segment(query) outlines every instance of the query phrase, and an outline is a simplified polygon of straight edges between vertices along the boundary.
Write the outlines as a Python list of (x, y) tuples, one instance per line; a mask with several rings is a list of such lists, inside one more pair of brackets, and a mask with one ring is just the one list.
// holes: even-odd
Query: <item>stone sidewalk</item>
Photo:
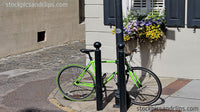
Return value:
[(49, 95), (56, 87), (56, 76), (60, 68), (61, 68), (65, 65), (74, 63), (84, 65), (85, 63), (85, 55), (79, 52), (80, 48), (85, 48), (85, 41), (72, 41), (64, 44), (45, 48), (38, 50), (20, 54), (19, 55), (11, 56), (3, 58), (0, 58), (0, 112), (28, 112), (26, 111), (35, 112), (64, 112), (60, 109), (51, 104), (47, 99)]
[(0, 72), (2, 72), (17, 69), (50, 69), (54, 71), (57, 71), (65, 65), (72, 63), (74, 63), (81, 64), (81, 65), (85, 64), (85, 55), (82, 53), (80, 51), (81, 48), (85, 48), (85, 41), (71, 41), (73, 42), (68, 42), (63, 45), (54, 46), (50, 47), (46, 47), (42, 49), (25, 53), (19, 54), (20, 55), (11, 56), (3, 58), (0, 58)]
[[(174, 78), (160, 77), (161, 83), (162, 81), (163, 91), (160, 99), (152, 105), (150, 106), (144, 106), (132, 105), (128, 110), (128, 112), (200, 112), (200, 90), (199, 90), (197, 85), (200, 85), (200, 80), (182, 79)], [(96, 102), (95, 100), (79, 102), (74, 101), (70, 101), (64, 98), (63, 97), (57, 89), (55, 89), (49, 96), (49, 101), (58, 107), (68, 112), (96, 112)], [(108, 102), (105, 103), (106, 105), (102, 111), (99, 112), (120, 112), (119, 108), (113, 108), (114, 102), (115, 104), (114, 94), (109, 95), (112, 97), (108, 98)], [(107, 86), (115, 86), (115, 83), (111, 83)], [(110, 90), (115, 90), (116, 88), (115, 87)]]

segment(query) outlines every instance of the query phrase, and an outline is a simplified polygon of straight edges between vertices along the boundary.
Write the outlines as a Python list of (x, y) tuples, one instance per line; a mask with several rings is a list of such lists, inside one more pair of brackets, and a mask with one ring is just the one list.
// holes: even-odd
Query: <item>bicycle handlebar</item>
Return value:
[[(92, 60), (92, 58), (90, 54), (90, 52), (95, 52), (95, 50), (93, 49), (81, 49), (79, 50), (83, 53), (85, 53), (89, 55), (89, 59)], [(132, 60), (133, 54), (133, 53), (140, 52), (136, 49), (133, 49), (131, 53), (125, 53), (125, 57), (130, 56), (130, 60)]]

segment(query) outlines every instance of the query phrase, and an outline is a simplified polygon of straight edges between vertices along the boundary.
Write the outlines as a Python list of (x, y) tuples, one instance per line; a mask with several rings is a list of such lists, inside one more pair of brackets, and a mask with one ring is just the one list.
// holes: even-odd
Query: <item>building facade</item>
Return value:
[(61, 0), (57, 1), (53, 0), (30, 0), (26, 1), (22, 0), (14, 0), (10, 1), (6, 0), (1, 0), (0, 3), (0, 57), (4, 57), (29, 51), (39, 49), (43, 47), (66, 43), (67, 41), (78, 40), (85, 40), (85, 28), (84, 19), (83, 14), (84, 16), (84, 10), (83, 3), (78, 0)]
[[(200, 31), (198, 23), (200, 17), (198, 4), (200, 6), (200, 2), (197, 0), (193, 3), (189, 0), (129, 0), (123, 1), (123, 13), (125, 17), (127, 12), (127, 11), (131, 9), (137, 9), (145, 7), (150, 9), (155, 7), (156, 9), (163, 8), (164, 5), (167, 11), (171, 11), (172, 15), (166, 15), (166, 19), (167, 17), (172, 24), (167, 27), (166, 35), (166, 39), (164, 43), (160, 46), (158, 46), (156, 50), (145, 46), (135, 45), (137, 44), (133, 42), (129, 42), (130, 49), (136, 48), (141, 52), (134, 54), (135, 66), (142, 66), (151, 69), (159, 76), (171, 77), (175, 77), (196, 79), (200, 79), (199, 71), (200, 65), (200, 58), (199, 60), (200, 54)], [(102, 59), (109, 60), (116, 60), (116, 42), (115, 35), (112, 35), (112, 28), (104, 25), (104, 19), (103, 0), (85, 0), (85, 4), (86, 12), (85, 10), (86, 18), (86, 42), (87, 48), (93, 48), (93, 43), (96, 41), (100, 41), (102, 44)], [(116, 64), (103, 64), (103, 72), (113, 72), (116, 68)], [(195, 18), (191, 22), (195, 24), (192, 26), (188, 26), (192, 23), (187, 20), (191, 18), (191, 10), (189, 9), (194, 9), (192, 10), (197, 12), (193, 14)], [(168, 5), (170, 6), (174, 5), (169, 1), (175, 1), (177, 5), (169, 9)], [(179, 9), (184, 9), (183, 12), (179, 13)], [(180, 21), (183, 21), (183, 24), (179, 24)], [(196, 23), (192, 22), (196, 20)]]

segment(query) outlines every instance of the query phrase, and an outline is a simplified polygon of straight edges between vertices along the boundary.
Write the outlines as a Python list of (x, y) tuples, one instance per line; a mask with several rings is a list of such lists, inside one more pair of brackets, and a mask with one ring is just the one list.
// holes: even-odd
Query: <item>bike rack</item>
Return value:
[[(120, 112), (126, 112), (130, 105), (128, 101), (129, 101), (126, 89), (125, 72), (125, 67), (124, 69), (125, 62), (124, 57), (125, 59), (124, 50), (125, 45), (123, 44), (118, 44), (118, 58), (117, 62), (118, 66), (118, 82), (117, 84), (118, 88), (115, 92), (115, 103), (114, 107), (120, 107)], [(96, 72), (95, 70), (96, 78), (96, 86), (95, 84), (96, 92), (96, 101), (97, 111), (103, 110), (103, 101), (102, 84), (103, 83), (102, 76), (101, 58), (101, 49), (100, 51), (101, 43), (99, 42), (95, 42), (94, 45), (95, 49), (96, 47), (95, 54), (95, 64)]]
[(99, 42), (95, 42), (94, 45), (95, 49), (96, 47), (95, 54), (95, 60), (96, 76), (96, 100), (97, 104), (96, 102), (97, 107), (97, 111), (99, 111), (103, 109), (103, 101), (102, 86), (102, 76), (101, 61), (101, 49), (100, 51), (101, 43)]
[[(126, 105), (130, 103), (127, 102), (129, 97), (128, 97), (126, 89), (125, 74), (125, 59), (124, 48), (125, 46), (123, 36), (123, 27), (122, 8), (122, 0), (104, 0), (104, 24), (107, 25), (115, 25), (116, 27), (116, 41), (117, 49), (116, 47), (117, 54), (117, 58), (116, 62), (117, 62), (118, 80), (117, 84), (118, 88), (115, 93), (115, 103), (114, 107), (120, 107), (120, 112), (127, 112), (127, 108), (131, 105)], [(96, 76), (96, 88), (97, 106), (97, 111), (102, 110), (103, 108), (102, 103), (103, 105), (102, 96), (102, 82), (101, 59), (101, 51), (99, 48), (101, 47), (101, 43), (100, 42), (96, 42), (95, 41), (94, 46), (96, 49), (95, 54), (95, 58)], [(113, 13), (106, 13), (108, 12), (112, 11), (111, 12)], [(113, 19), (113, 15), (115, 16)]]
[(127, 110), (127, 103), (126, 98), (127, 100), (126, 92), (126, 88), (125, 73), (125, 66), (124, 68), (125, 62), (125, 61), (124, 57), (125, 59), (124, 50), (125, 45), (120, 43), (119, 45), (118, 43), (118, 50), (119, 48), (118, 53), (119, 57), (118, 58), (118, 62), (119, 60), (118, 65), (118, 73), (119, 71), (118, 76), (118, 81), (119, 85), (118, 83), (118, 88), (120, 95), (120, 112), (126, 112)]
[[(115, 7), (116, 23), (116, 41), (117, 49), (116, 47), (117, 55), (117, 63), (118, 79), (118, 90), (116, 91), (119, 91), (120, 101), (120, 112), (127, 112), (127, 107), (128, 109), (127, 102), (126, 90), (125, 73), (125, 59), (124, 48), (125, 46), (123, 36), (123, 26), (122, 9), (122, 0), (115, 0)], [(117, 101), (116, 104), (117, 106)]]

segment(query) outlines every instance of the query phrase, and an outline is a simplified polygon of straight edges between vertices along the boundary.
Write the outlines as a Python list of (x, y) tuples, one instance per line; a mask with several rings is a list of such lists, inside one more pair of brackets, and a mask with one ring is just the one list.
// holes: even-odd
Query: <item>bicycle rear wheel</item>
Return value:
[[(59, 89), (62, 95), (68, 99), (73, 100), (86, 100), (92, 97), (95, 91), (95, 80), (93, 74), (87, 70), (85, 71), (84, 72), (85, 68), (83, 66), (77, 65), (69, 65), (62, 68), (57, 75), (56, 81), (58, 89)], [(79, 77), (81, 73), (84, 76)]]
[(132, 78), (129, 78), (127, 85), (127, 90), (129, 93), (131, 99), (131, 103), (138, 105), (150, 105), (155, 102), (159, 99), (162, 91), (162, 86), (160, 81), (158, 77), (151, 71), (145, 68), (141, 67), (133, 67), (129, 70), (133, 71), (131, 72), (136, 74), (141, 84), (136, 80), (138, 85), (139, 85), (139, 89), (134, 83), (134, 85), (132, 84), (133, 82)]

